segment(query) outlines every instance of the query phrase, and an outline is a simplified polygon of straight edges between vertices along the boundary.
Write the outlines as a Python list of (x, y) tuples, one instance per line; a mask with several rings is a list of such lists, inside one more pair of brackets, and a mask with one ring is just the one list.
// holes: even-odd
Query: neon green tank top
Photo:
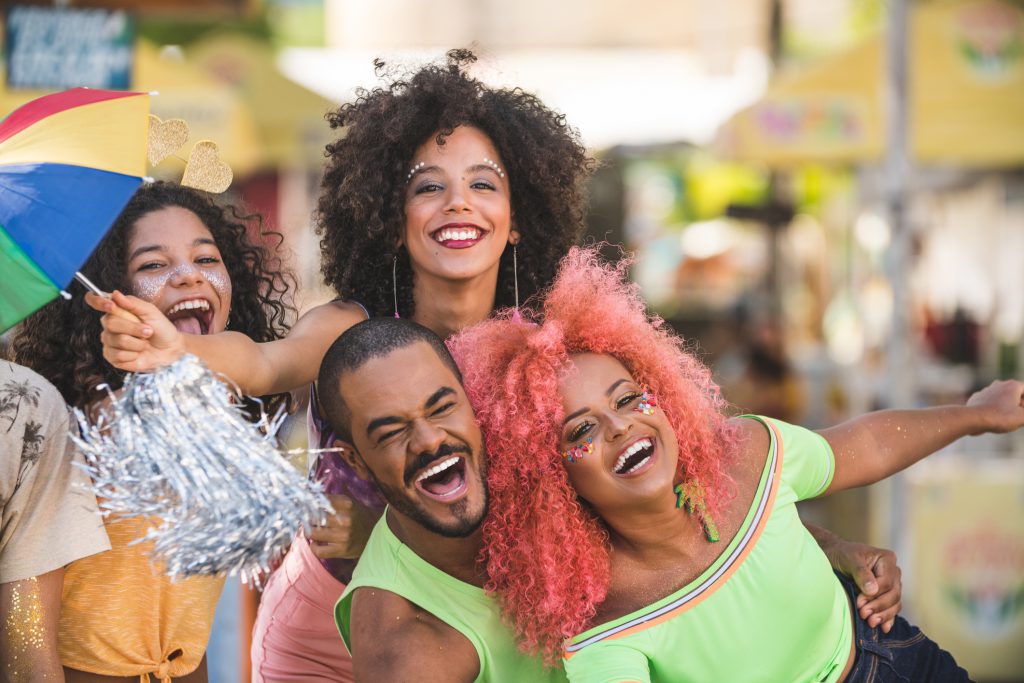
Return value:
[(821, 494), (831, 482), (835, 460), (828, 443), (818, 434), (779, 421), (756, 417), (769, 428), (771, 444), (763, 473), (752, 504), (738, 532), (714, 563), (690, 584), (647, 607), (594, 628), (570, 640), (563, 659), (571, 683), (679, 683), (717, 681), (835, 682), (847, 663), (853, 637), (850, 605), (824, 554), (799, 519), (794, 502)]
[(525, 656), (517, 650), (514, 633), (502, 623), (499, 605), (481, 589), (456, 579), (423, 560), (397, 538), (387, 525), (385, 511), (373, 530), (351, 580), (335, 607), (335, 620), (346, 647), (351, 651), (350, 632), (352, 592), (361, 587), (372, 587), (386, 590), (401, 596), (442, 620), (470, 640), (478, 655), (480, 667), (476, 682), (520, 682), (553, 683), (566, 681), (563, 669), (544, 669), (540, 659)]

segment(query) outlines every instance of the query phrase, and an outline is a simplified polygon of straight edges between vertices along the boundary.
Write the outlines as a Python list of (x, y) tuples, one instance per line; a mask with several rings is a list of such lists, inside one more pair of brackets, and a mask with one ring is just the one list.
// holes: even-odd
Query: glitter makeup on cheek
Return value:
[(572, 464), (583, 459), (585, 455), (594, 453), (593, 437), (588, 437), (585, 441), (578, 444), (562, 452), (562, 457)]
[(45, 629), (43, 605), (38, 582), (34, 576), (26, 580), (15, 582), (11, 589), (10, 609), (4, 618), (9, 648), (9, 659), (6, 663), (6, 678), (13, 683), (27, 683), (40, 680), (55, 680), (49, 673), (36, 670), (34, 663), (43, 660), (42, 655), (47, 643)]
[(155, 300), (162, 289), (166, 286), (171, 273), (162, 273), (158, 275), (152, 275), (138, 274), (132, 283), (132, 294), (146, 301), (151, 302)]
[(173, 268), (165, 269), (158, 274), (154, 275), (139, 274), (133, 284), (133, 294), (138, 297), (151, 302), (157, 298), (160, 292), (164, 288), (173, 280), (198, 273), (211, 284), (215, 291), (223, 297), (229, 297), (230, 289), (230, 280), (226, 272), (221, 272), (217, 270), (200, 270), (194, 263), (179, 263)]
[(219, 269), (212, 269), (203, 271), (203, 276), (211, 285), (218, 294), (225, 298), (229, 298), (231, 287), (229, 276), (226, 272)]
[(641, 389), (642, 393), (639, 404), (633, 409), (635, 412), (639, 412), (645, 415), (650, 415), (654, 413), (654, 407), (658, 406), (657, 398), (647, 385), (642, 385)]

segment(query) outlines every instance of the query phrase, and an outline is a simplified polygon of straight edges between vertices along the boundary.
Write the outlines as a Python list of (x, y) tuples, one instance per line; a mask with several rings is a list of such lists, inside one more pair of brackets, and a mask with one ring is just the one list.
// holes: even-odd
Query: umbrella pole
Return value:
[[(892, 239), (886, 262), (886, 269), (893, 295), (893, 314), (891, 331), (886, 351), (886, 373), (881, 400), (884, 407), (909, 408), (916, 404), (914, 387), (915, 371), (912, 350), (909, 285), (908, 272), (911, 266), (912, 234), (906, 219), (910, 169), (907, 105), (907, 60), (909, 35), (908, 26), (908, 0), (890, 0), (887, 11), (886, 62), (884, 78), (887, 127), (887, 141), (883, 174), (883, 191), (886, 219), (891, 227)], [(872, 526), (873, 534), (905, 556), (906, 525), (908, 520), (905, 502), (906, 482), (902, 472), (874, 487), (873, 506), (879, 513)]]

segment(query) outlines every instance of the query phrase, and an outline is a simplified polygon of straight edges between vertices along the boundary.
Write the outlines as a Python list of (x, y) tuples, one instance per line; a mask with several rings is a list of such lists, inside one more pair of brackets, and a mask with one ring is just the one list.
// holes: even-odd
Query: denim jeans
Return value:
[(855, 662), (845, 683), (957, 683), (971, 681), (966, 671), (958, 666), (950, 653), (942, 649), (901, 616), (897, 616), (889, 634), (883, 633), (880, 627), (871, 628), (856, 612), (856, 598), (858, 591), (854, 583), (847, 576), (837, 574), (848, 595), (854, 615)]

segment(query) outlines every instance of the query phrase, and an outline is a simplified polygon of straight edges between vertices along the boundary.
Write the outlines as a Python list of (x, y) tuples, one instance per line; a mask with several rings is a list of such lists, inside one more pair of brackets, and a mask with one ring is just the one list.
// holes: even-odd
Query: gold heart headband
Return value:
[(234, 178), (230, 166), (220, 159), (216, 143), (208, 140), (202, 140), (195, 143), (187, 160), (180, 157), (175, 153), (188, 141), (189, 133), (188, 123), (181, 119), (172, 119), (165, 121), (150, 113), (149, 119), (147, 157), (150, 164), (155, 167), (172, 155), (186, 164), (180, 185), (190, 187), (215, 194), (226, 191)]

